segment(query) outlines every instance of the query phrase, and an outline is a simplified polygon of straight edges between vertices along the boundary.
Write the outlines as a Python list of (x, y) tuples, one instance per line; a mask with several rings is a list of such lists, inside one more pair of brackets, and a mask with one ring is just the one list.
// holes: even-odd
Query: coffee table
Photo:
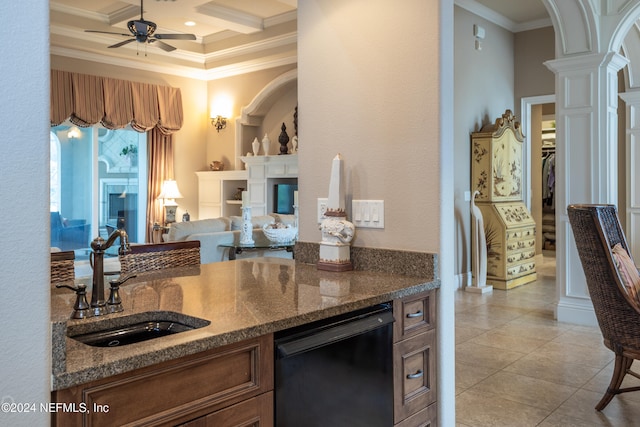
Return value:
[(243, 244), (223, 244), (218, 246), (229, 249), (228, 254), (228, 260), (236, 260), (236, 255), (240, 254), (244, 251), (269, 250), (285, 250), (289, 252), (293, 253), (293, 248), (295, 244), (295, 241), (289, 241), (291, 242), (275, 243), (271, 242), (265, 243)]

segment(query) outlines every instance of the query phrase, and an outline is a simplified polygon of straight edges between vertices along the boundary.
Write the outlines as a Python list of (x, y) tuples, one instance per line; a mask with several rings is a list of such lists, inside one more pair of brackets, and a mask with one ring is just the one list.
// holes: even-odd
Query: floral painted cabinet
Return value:
[(471, 174), (471, 189), (472, 195), (476, 189), (479, 193), (475, 200), (483, 215), (487, 248), (487, 283), (498, 289), (509, 289), (535, 280), (535, 224), (522, 199), (523, 172), (522, 167), (522, 152), (524, 140), (519, 123), (515, 119), (511, 111), (507, 110), (495, 123), (485, 126), (478, 132), (472, 133)]

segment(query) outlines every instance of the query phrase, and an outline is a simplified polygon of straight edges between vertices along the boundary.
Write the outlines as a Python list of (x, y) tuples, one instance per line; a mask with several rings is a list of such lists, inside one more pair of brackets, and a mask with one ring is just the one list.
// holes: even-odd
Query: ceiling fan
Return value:
[(155, 34), (157, 26), (154, 22), (144, 20), (143, 15), (143, 0), (140, 1), (140, 19), (136, 20), (131, 20), (126, 24), (131, 34), (111, 32), (95, 30), (85, 30), (85, 32), (101, 33), (106, 34), (114, 34), (133, 38), (108, 46), (108, 48), (117, 48), (135, 41), (143, 43), (153, 44), (168, 52), (175, 50), (176, 48), (162, 41), (167, 39), (186, 40), (196, 40), (195, 34)]

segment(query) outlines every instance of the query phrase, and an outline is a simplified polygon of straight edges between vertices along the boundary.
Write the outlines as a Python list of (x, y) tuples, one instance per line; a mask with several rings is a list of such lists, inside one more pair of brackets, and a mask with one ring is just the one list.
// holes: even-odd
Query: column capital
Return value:
[(619, 93), (619, 97), (628, 104), (636, 104), (640, 103), (640, 89), (635, 89), (633, 90), (628, 90), (625, 92)]
[(581, 70), (605, 67), (616, 73), (630, 62), (627, 58), (615, 52), (609, 52), (605, 53), (593, 53), (555, 59), (544, 62), (545, 66), (556, 74)]

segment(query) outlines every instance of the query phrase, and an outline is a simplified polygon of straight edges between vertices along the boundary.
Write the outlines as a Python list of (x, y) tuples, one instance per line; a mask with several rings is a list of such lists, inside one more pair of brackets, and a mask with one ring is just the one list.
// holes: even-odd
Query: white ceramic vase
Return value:
[(253, 142), (252, 143), (252, 149), (254, 156), (257, 156), (259, 152), (260, 147), (260, 143), (257, 138), (258, 137), (255, 137)]
[(267, 155), (269, 155), (269, 149), (271, 141), (270, 140), (266, 132), (262, 140), (262, 144), (265, 157)]

